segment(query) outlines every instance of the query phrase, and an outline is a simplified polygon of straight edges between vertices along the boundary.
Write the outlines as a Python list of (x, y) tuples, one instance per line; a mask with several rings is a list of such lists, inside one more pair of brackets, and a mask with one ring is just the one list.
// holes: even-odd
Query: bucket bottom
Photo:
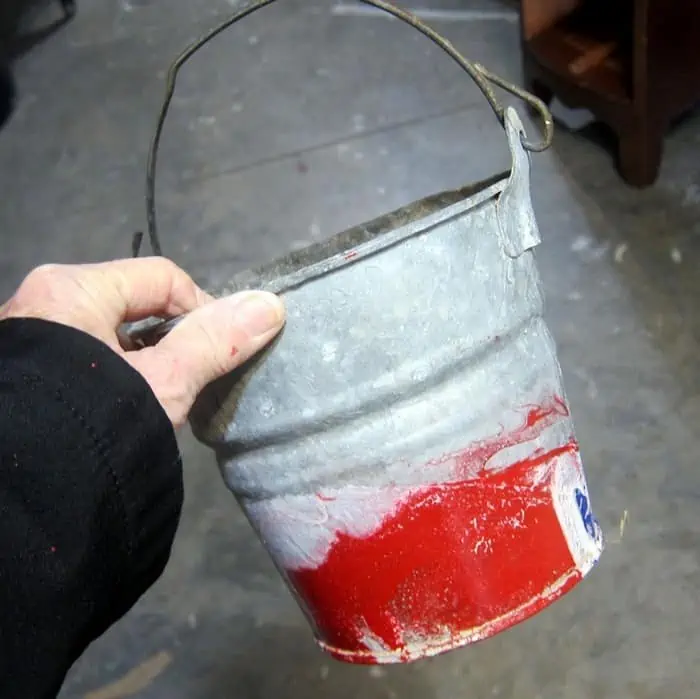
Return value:
[(571, 589), (583, 578), (579, 571), (570, 571), (542, 594), (531, 599), (521, 606), (476, 628), (460, 631), (445, 630), (443, 634), (433, 634), (395, 648), (385, 648), (380, 644), (373, 644), (376, 650), (361, 650), (349, 651), (329, 645), (319, 638), (315, 639), (319, 647), (336, 659), (347, 663), (371, 665), (405, 663), (441, 654), (488, 638), (534, 615), (558, 599)]
[(590, 508), (577, 442), (572, 441), (499, 470), (467, 480), (419, 486), (403, 491), (391, 512), (369, 536), (355, 536), (339, 531), (321, 566), (285, 571), (301, 599), (315, 628), (318, 644), (337, 659), (351, 663), (380, 664), (412, 661), (485, 639), (539, 612), (577, 584), (593, 566), (602, 551), (602, 537)]

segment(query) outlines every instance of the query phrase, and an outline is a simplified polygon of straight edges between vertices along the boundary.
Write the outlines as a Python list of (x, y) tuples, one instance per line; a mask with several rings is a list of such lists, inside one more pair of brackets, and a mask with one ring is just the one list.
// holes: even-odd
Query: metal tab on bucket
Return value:
[[(439, 653), (491, 636), (538, 612), (583, 579), (601, 555), (602, 537), (593, 514), (554, 344), (542, 317), (542, 295), (532, 249), (540, 241), (530, 199), (528, 150), (538, 150), (526, 138), (517, 111), (494, 108), (506, 131), (513, 159), (511, 171), (460, 189), (431, 196), (253, 271), (243, 272), (213, 292), (223, 294), (246, 288), (270, 289), (283, 296), (289, 320), (273, 346), (232, 374), (210, 385), (200, 396), (190, 417), (195, 436), (215, 451), (222, 474), (308, 618), (319, 644), (336, 658), (355, 663), (403, 662)], [(446, 41), (392, 4), (370, 2), (419, 28), (464, 66), (484, 91), (484, 79), (503, 86), (503, 81), (462, 58)], [(149, 163), (149, 230), (157, 241), (153, 200), (156, 138)], [(181, 58), (169, 75), (166, 104), (159, 120), (159, 135)], [(236, 19), (269, 2), (250, 3)]]
[(515, 109), (508, 107), (505, 111), (505, 128), (512, 160), (511, 172), (508, 183), (498, 202), (498, 220), (506, 253), (512, 257), (516, 257), (539, 244), (541, 240), (531, 201), (530, 186), (530, 158), (523, 145), (525, 131), (521, 120)]

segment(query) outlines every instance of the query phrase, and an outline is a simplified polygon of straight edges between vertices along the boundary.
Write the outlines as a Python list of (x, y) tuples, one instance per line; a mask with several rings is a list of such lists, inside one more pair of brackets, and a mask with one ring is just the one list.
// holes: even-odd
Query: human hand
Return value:
[[(12, 298), (0, 308), (0, 320), (15, 317), (31, 317), (64, 324), (85, 332), (106, 343), (145, 378), (175, 427), (183, 424), (199, 392), (211, 381), (231, 371), (258, 351), (278, 333), (284, 322), (284, 306), (278, 297), (267, 292), (249, 291), (216, 300), (201, 290), (185, 272), (165, 258), (152, 257), (83, 265), (47, 265), (36, 268), (24, 280)], [(174, 316), (189, 313), (156, 346), (135, 350), (122, 344), (118, 331), (121, 324), (155, 316)]]

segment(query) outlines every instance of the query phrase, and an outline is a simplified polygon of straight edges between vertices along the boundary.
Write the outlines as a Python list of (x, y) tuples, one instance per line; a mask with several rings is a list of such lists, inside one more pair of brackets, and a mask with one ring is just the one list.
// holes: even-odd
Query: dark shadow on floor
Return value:
[[(614, 131), (605, 123), (598, 121), (594, 121), (575, 132), (568, 132), (572, 135), (589, 143), (592, 147), (601, 149), (611, 157), (613, 166), (617, 167), (618, 149), (618, 138)], [(697, 121), (700, 114), (700, 108), (695, 108), (687, 111), (673, 120), (666, 133), (666, 141), (674, 137), (676, 133), (687, 127), (693, 120)], [(558, 123), (557, 129), (560, 133), (565, 127)]]
[[(13, 113), (17, 94), (17, 88), (12, 72), (12, 63), (18, 59), (51, 36), (73, 18), (76, 11), (75, 0), (43, 0), (39, 3), (35, 0), (3, 0), (0, 4), (0, 129), (4, 125)], [(55, 12), (49, 12), (49, 4), (60, 8), (60, 16)], [(24, 20), (30, 16), (32, 20), (26, 27)], [(47, 20), (42, 18), (48, 14)]]

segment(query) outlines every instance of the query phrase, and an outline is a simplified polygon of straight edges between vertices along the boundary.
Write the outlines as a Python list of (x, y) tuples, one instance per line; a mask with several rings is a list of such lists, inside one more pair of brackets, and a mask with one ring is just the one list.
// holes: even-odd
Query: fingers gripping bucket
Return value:
[[(602, 551), (602, 536), (591, 512), (585, 479), (553, 342), (542, 317), (542, 295), (532, 250), (540, 241), (530, 199), (528, 151), (540, 148), (529, 143), (516, 110), (499, 108), (484, 78), (508, 86), (460, 56), (440, 38), (449, 54), (472, 74), (503, 123), (512, 158), (512, 170), (488, 181), (432, 196), (256, 270), (238, 275), (218, 294), (259, 287), (282, 294), (289, 312), (286, 327), (272, 347), (234, 373), (211, 385), (199, 399), (190, 418), (197, 437), (215, 450), (222, 474), (307, 616), (320, 645), (338, 659), (358, 663), (402, 662), (435, 654), (491, 636), (538, 612), (582, 580)], [(371, 2), (428, 33), (432, 32), (394, 6)], [(155, 148), (148, 166), (151, 206)], [(149, 207), (149, 230), (155, 243), (155, 211)], [(270, 2), (257, 2), (238, 13), (236, 19)], [(534, 97), (517, 92), (543, 110)]]

